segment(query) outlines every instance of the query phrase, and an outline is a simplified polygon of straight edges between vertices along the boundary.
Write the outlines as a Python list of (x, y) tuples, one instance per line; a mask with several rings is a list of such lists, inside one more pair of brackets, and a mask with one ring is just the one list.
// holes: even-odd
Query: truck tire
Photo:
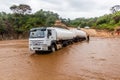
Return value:
[(55, 45), (51, 45), (51, 52), (55, 52), (56, 50), (56, 49)]
[(35, 53), (38, 54), (41, 52), (37, 50), (36, 49)]
[(91, 40), (90, 39), (89, 35), (87, 35), (87, 41)]

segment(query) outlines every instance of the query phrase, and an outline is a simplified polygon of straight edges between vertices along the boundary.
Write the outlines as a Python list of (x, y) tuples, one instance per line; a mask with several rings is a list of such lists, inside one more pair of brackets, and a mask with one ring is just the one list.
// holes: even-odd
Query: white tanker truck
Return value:
[(80, 39), (86, 39), (88, 38), (86, 32), (84, 32), (80, 30), (70, 30), (61, 28), (53, 27), (41, 27), (39, 28), (34, 28), (30, 30), (29, 43), (29, 49), (36, 52), (37, 53), (40, 51), (50, 51), (54, 52), (54, 51), (63, 47), (64, 46), (68, 45), (68, 44), (73, 42), (77, 40), (78, 41)]

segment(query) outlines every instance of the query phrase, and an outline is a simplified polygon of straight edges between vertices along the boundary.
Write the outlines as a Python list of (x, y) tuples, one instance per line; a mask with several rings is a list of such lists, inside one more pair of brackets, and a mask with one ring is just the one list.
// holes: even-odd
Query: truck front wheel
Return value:
[(36, 54), (40, 53), (40, 51), (36, 50), (35, 52)]
[(56, 50), (56, 49), (55, 45), (52, 45), (51, 48), (51, 52), (55, 52)]

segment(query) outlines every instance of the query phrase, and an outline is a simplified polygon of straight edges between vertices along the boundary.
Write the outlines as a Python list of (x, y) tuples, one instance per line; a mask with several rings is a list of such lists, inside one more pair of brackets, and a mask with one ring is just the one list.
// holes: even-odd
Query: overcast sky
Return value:
[(16, 5), (23, 4), (27, 4), (31, 6), (32, 10), (33, 13), (41, 9), (48, 11), (49, 10), (59, 14), (61, 16), (59, 17), (74, 19), (74, 18), (83, 17), (89, 18), (92, 17), (96, 17), (101, 16), (105, 14), (109, 14), (110, 12), (110, 7), (114, 6), (115, 5), (120, 5), (120, 1), (118, 0), (0, 0), (0, 12), (2, 12), (3, 11), (8, 13), (11, 12), (9, 8), (11, 6), (14, 4)]

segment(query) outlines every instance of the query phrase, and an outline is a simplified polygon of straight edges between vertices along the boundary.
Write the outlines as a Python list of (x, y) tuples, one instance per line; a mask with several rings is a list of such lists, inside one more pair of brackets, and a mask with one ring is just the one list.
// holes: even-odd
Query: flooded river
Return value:
[(0, 41), (0, 80), (120, 80), (120, 38), (104, 38), (92, 37), (90, 41), (88, 42), (85, 41), (81, 42), (75, 43), (53, 53), (45, 54), (33, 54), (35, 53), (29, 51), (28, 46), (28, 41), (26, 40), (18, 40), (4, 41)]

